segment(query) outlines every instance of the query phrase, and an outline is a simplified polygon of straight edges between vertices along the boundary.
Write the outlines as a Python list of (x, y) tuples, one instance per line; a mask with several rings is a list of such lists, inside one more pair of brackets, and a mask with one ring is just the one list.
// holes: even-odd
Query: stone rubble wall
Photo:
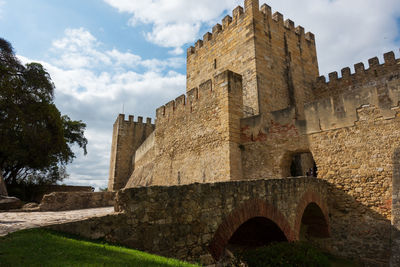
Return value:
[(49, 194), (55, 192), (93, 192), (94, 188), (90, 186), (82, 186), (60, 185), (30, 185), (19, 184), (15, 185), (8, 185), (8, 193), (14, 192), (15, 195), (19, 197), (26, 202), (31, 202), (40, 203), (44, 195)]
[(105, 207), (114, 206), (115, 192), (53, 192), (55, 193), (48, 194), (44, 196), (39, 206), (39, 211), (63, 211), (70, 210), (85, 209)]
[(393, 160), (393, 156), (399, 148), (400, 130), (400, 111), (397, 107), (395, 118), (385, 120), (382, 110), (374, 106), (365, 106), (357, 111), (358, 120), (353, 127), (347, 127), (313, 134), (309, 135), (310, 149), (318, 167), (318, 175), (330, 183), (332, 188), (330, 198), (333, 244), (339, 254), (346, 256), (353, 256), (358, 255), (367, 260), (388, 262), (390, 256), (392, 233), (398, 232), (391, 223), (392, 213), (397, 214), (396, 206), (392, 205), (393, 178), (398, 166)]
[[(391, 52), (385, 55), (385, 63), (382, 65), (370, 59), (370, 69), (362, 72), (358, 69), (355, 74), (337, 81), (331, 76), (331, 81), (322, 85), (320, 99), (305, 105), (305, 121), (297, 120), (294, 107), (272, 112), (270, 122), (266, 125), (260, 116), (242, 119), (241, 123), (243, 147), (242, 152), (242, 163), (245, 179), (254, 179), (258, 176), (287, 177), (293, 155), (302, 152), (311, 152), (318, 168), (318, 176), (328, 181), (332, 186), (330, 201), (332, 213), (332, 244), (338, 254), (349, 257), (361, 257), (366, 261), (387, 263), (390, 257), (390, 250), (398, 250), (398, 226), (396, 220), (399, 210), (396, 200), (397, 196), (393, 188), (398, 165), (394, 159), (400, 137), (400, 108), (398, 104), (400, 99), (400, 61), (395, 59)], [(324, 91), (324, 86), (329, 87), (329, 94)]]
[(397, 148), (393, 155), (393, 183), (392, 188), (393, 186), (392, 193), (392, 224), (393, 226), (391, 235), (392, 245), (392, 251), (391, 266), (400, 266), (400, 148)]
[[(327, 82), (326, 76), (321, 76), (317, 79), (313, 89), (313, 94), (316, 100), (340, 95), (346, 92), (351, 92), (355, 89), (369, 84), (373, 85), (377, 82), (386, 81), (390, 82), (394, 79), (399, 79), (399, 75), (398, 72), (400, 63), (400, 59), (396, 59), (394, 52), (389, 52), (384, 54), (384, 63), (380, 64), (378, 56), (368, 60), (369, 68), (365, 69), (364, 63), (358, 63), (354, 65), (355, 72), (351, 74), (351, 70), (348, 66), (341, 70), (341, 78), (336, 71), (328, 74), (329, 81)], [(386, 97), (382, 95), (383, 99)]]
[[(352, 126), (335, 129), (321, 131), (309, 134), (301, 134), (302, 130), (295, 122), (282, 124), (275, 122), (271, 125), (267, 134), (259, 139), (254, 138), (244, 145), (243, 156), (243, 168), (249, 180), (259, 173), (270, 173), (272, 177), (279, 177), (289, 171), (292, 157), (296, 152), (311, 152), (318, 168), (318, 177), (327, 181), (331, 186), (329, 197), (332, 235), (331, 244), (336, 254), (348, 257), (362, 258), (362, 260), (371, 264), (387, 264), (390, 257), (398, 254), (399, 246), (399, 210), (397, 191), (395, 187), (399, 166), (397, 158), (399, 148), (400, 132), (400, 107), (395, 107), (385, 110), (373, 105), (365, 105), (356, 111), (357, 121), (353, 121)], [(392, 117), (386, 116), (389, 111)]]
[[(295, 154), (312, 152), (318, 168), (318, 176), (329, 182), (329, 206), (331, 210), (332, 235), (331, 244), (335, 253), (348, 257), (359, 257), (371, 265), (388, 264), (390, 256), (394, 267), (398, 262), (397, 252), (400, 246), (399, 227), (399, 199), (396, 178), (398, 166), (396, 159), (399, 136), (400, 108), (400, 59), (396, 59), (393, 52), (384, 55), (384, 63), (380, 64), (378, 58), (370, 59), (367, 71), (362, 63), (356, 64), (354, 75), (349, 68), (343, 68), (341, 79), (336, 72), (329, 73), (329, 83), (324, 76), (319, 78), (314, 35), (306, 32), (300, 25), (296, 28), (291, 20), (284, 21), (281, 13), (272, 14), (270, 6), (264, 5), (259, 9), (259, 0), (245, 0), (244, 9), (238, 6), (233, 12), (233, 17), (226, 16), (221, 24), (214, 25), (212, 33), (208, 33), (187, 51), (187, 96), (181, 96), (157, 110), (157, 124), (152, 145), (144, 149), (135, 163), (134, 170), (129, 182), (129, 187), (153, 185), (174, 185), (232, 180), (239, 179), (246, 180), (287, 177), (290, 173), (291, 160)], [(220, 83), (230, 94), (222, 95), (215, 80), (207, 80), (213, 76), (228, 68), (243, 76), (241, 96), (227, 83)], [(127, 154), (134, 153), (136, 149), (126, 147)]]
[(329, 211), (327, 205), (327, 184), (322, 180), (311, 178), (294, 178), (287, 179), (225, 182), (209, 184), (194, 184), (179, 186), (130, 188), (119, 191), (116, 200), (116, 207), (117, 215), (54, 226), (51, 228), (95, 239), (101, 238), (137, 249), (161, 255), (204, 264), (211, 264), (220, 257), (229, 239), (241, 224), (254, 217), (265, 217), (276, 223), (282, 229), (289, 241), (299, 239), (301, 221), (304, 211), (308, 204), (316, 203), (321, 209), (329, 225)]
[(397, 203), (396, 182), (399, 170), (398, 156), (400, 133), (400, 59), (396, 59), (393, 52), (384, 54), (384, 63), (380, 64), (376, 57), (369, 60), (369, 69), (365, 70), (364, 65), (360, 63), (355, 65), (355, 73), (351, 74), (349, 68), (344, 68), (340, 80), (336, 72), (329, 74), (330, 81), (326, 84), (324, 76), (318, 79), (314, 92), (319, 100), (306, 105), (307, 131), (310, 148), (318, 167), (319, 175), (332, 184), (331, 196), (332, 216), (332, 233), (336, 238), (332, 241), (339, 254), (347, 256), (359, 255), (372, 264), (378, 264), (376, 260), (387, 263), (390, 258), (393, 266), (400, 265), (399, 251), (400, 235), (398, 222), (399, 207)]
[(340, 79), (337, 79), (337, 72), (335, 78), (330, 75), (331, 79), (329, 83), (317, 83), (317, 88), (313, 91), (320, 92), (319, 96), (325, 96), (319, 100), (305, 104), (305, 115), (307, 123), (306, 133), (312, 133), (334, 129), (354, 126), (354, 122), (359, 120), (357, 110), (365, 105), (373, 105), (381, 109), (381, 115), (386, 119), (394, 118), (396, 113), (392, 108), (398, 106), (400, 99), (400, 59), (395, 60), (393, 52), (385, 54), (385, 64), (379, 65), (379, 60), (374, 64), (370, 61), (370, 68), (365, 71), (363, 66), (361, 69), (356, 67), (356, 73), (351, 75), (349, 74)]
[(242, 77), (230, 71), (226, 71), (187, 93), (187, 96), (183, 95), (156, 110), (157, 117), (154, 135), (154, 144), (135, 164), (135, 169), (128, 183), (128, 187), (151, 185), (175, 185), (199, 182), (213, 182), (234, 179), (240, 179), (242, 174), (241, 166), (239, 125), (242, 114)]

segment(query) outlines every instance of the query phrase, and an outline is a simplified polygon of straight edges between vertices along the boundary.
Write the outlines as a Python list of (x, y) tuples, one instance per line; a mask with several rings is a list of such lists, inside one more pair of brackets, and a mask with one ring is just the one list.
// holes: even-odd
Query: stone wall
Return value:
[(359, 64), (355, 73), (336, 81), (331, 73), (330, 83), (319, 82), (319, 87), (314, 89), (318, 100), (307, 103), (304, 109), (304, 120), (297, 119), (295, 106), (271, 113), (269, 122), (262, 121), (262, 115), (241, 119), (242, 147), (242, 165), (245, 179), (257, 179), (257, 177), (287, 177), (290, 173), (290, 165), (294, 155), (304, 152), (311, 152), (318, 168), (318, 176), (328, 181), (331, 185), (332, 244), (337, 253), (349, 257), (361, 256), (363, 260), (387, 264), (391, 248), (391, 240), (393, 240), (392, 250), (398, 250), (398, 225), (396, 225), (396, 216), (398, 212), (396, 190), (394, 189), (397, 164), (394, 157), (398, 148), (400, 115), (400, 109), (398, 105), (400, 98), (400, 61), (395, 59), (392, 53), (386, 53), (384, 64), (380, 65), (377, 60), (370, 60), (370, 69), (361, 71)]
[(40, 204), (39, 209), (41, 211), (60, 211), (71, 210), (84, 209), (114, 206), (115, 192), (53, 192), (55, 193), (48, 194), (44, 196)]
[(19, 198), (25, 202), (31, 202), (40, 203), (44, 195), (49, 194), (55, 192), (93, 192), (94, 188), (90, 186), (81, 186), (59, 185), (26, 185), (23, 184), (19, 185), (8, 185), (8, 189), (9, 195), (15, 196)]
[(252, 1), (246, 1), (245, 6), (245, 10), (240, 6), (233, 10), (232, 17), (227, 16), (223, 19), (222, 24), (216, 24), (212, 29), (212, 33), (207, 32), (204, 36), (202, 40), (197, 41), (195, 47), (189, 47), (187, 54), (187, 91), (189, 91), (207, 80), (211, 77), (218, 74), (227, 69), (228, 69), (243, 76), (243, 105), (247, 108), (247, 112), (254, 113), (259, 113), (256, 71), (256, 65), (254, 59), (255, 52), (253, 20), (252, 10), (259, 7), (252, 6)]
[[(358, 254), (367, 259), (388, 259), (392, 253), (392, 262), (395, 266), (400, 264), (400, 259), (395, 257), (399, 252), (399, 228), (396, 217), (399, 212), (399, 208), (396, 201), (397, 197), (396, 182), (398, 165), (397, 161), (400, 119), (400, 60), (394, 58), (394, 52), (384, 54), (385, 62), (380, 65), (378, 58), (369, 59), (369, 69), (365, 70), (362, 63), (355, 65), (355, 73), (351, 75), (349, 67), (342, 70), (342, 78), (338, 79), (337, 73), (331, 73), (329, 84), (321, 77), (314, 92), (320, 100), (306, 105), (307, 129), (309, 136), (310, 147), (318, 166), (319, 175), (328, 181), (333, 185), (332, 204), (334, 208), (332, 215), (332, 228), (333, 236), (339, 236), (344, 233), (348, 234), (345, 240), (335, 240), (338, 251), (343, 254)], [(351, 247), (354, 251), (350, 251), (347, 247)]]
[(353, 74), (344, 77), (338, 80), (333, 80), (332, 74), (330, 83), (318, 83), (318, 88), (314, 90), (318, 96), (325, 96), (314, 102), (307, 103), (305, 107), (305, 114), (307, 121), (307, 133), (310, 133), (352, 126), (358, 119), (356, 110), (364, 105), (373, 105), (380, 108), (382, 118), (393, 118), (396, 112), (391, 108), (398, 106), (400, 99), (400, 60), (395, 60), (393, 52), (385, 54), (386, 61), (383, 65), (373, 64), (370, 59), (370, 68), (364, 71), (364, 68)]
[(327, 131), (310, 135), (310, 147), (318, 167), (318, 175), (322, 177), (332, 185), (332, 192), (330, 197), (333, 244), (336, 248), (338, 253), (347, 256), (359, 255), (363, 258), (369, 260), (379, 260), (388, 261), (390, 253), (391, 231), (396, 230), (391, 227), (392, 200), (392, 179), (395, 168), (393, 156), (398, 147), (400, 120), (398, 115), (393, 119), (383, 119), (380, 109), (372, 106), (359, 109), (357, 114), (359, 119), (354, 126)]
[(396, 148), (393, 155), (393, 178), (392, 183), (393, 181), (392, 190), (392, 223), (393, 227), (392, 232), (392, 251), (391, 266), (396, 266), (400, 264), (400, 148)]
[[(303, 112), (303, 104), (308, 100), (313, 98), (311, 90), (313, 83), (318, 75), (318, 65), (316, 51), (315, 39), (313, 34), (309, 32), (305, 33), (304, 27), (298, 26), (296, 28), (294, 22), (289, 19), (285, 20), (282, 14), (278, 12), (272, 14), (271, 9), (268, 5), (264, 4), (260, 9), (255, 9), (253, 13), (254, 19), (255, 39), (255, 57), (257, 77), (257, 83), (259, 95), (259, 102), (261, 113), (268, 120), (271, 111), (281, 110), (290, 107), (295, 107), (295, 110), (297, 119), (304, 119)], [(258, 5), (258, 1), (254, 1)]]
[(395, 113), (392, 118), (385, 118), (381, 109), (374, 106), (364, 106), (356, 111), (357, 121), (354, 121), (352, 126), (318, 132), (307, 135), (301, 134), (303, 128), (297, 122), (287, 123), (274, 122), (266, 134), (254, 135), (252, 141), (245, 144), (242, 152), (243, 160), (244, 177), (249, 179), (265, 173), (270, 173), (273, 178), (289, 174), (291, 161), (295, 153), (311, 151), (318, 168), (318, 177), (329, 182), (330, 186), (329, 200), (332, 237), (330, 241), (334, 254), (340, 255), (351, 258), (359, 258), (373, 266), (386, 265), (391, 257), (398, 257), (391, 260), (399, 266), (399, 247), (400, 242), (398, 217), (399, 218), (398, 190), (394, 189), (396, 185), (396, 174), (399, 168), (397, 161), (393, 159), (399, 149), (400, 131), (400, 120), (398, 107), (390, 109)]
[[(365, 86), (369, 84), (373, 85), (377, 81), (387, 81), (389, 82), (400, 78), (398, 73), (400, 60), (395, 58), (394, 52), (389, 52), (384, 55), (384, 63), (381, 65), (377, 56), (368, 60), (369, 66), (367, 70), (362, 62), (354, 65), (355, 73), (351, 73), (350, 67), (346, 67), (341, 70), (341, 76), (340, 78), (337, 72), (333, 72), (328, 75), (329, 79), (328, 83), (325, 76), (318, 77), (312, 92), (315, 97), (312, 99), (321, 99), (340, 95), (347, 92), (351, 92), (355, 89)], [(384, 104), (383, 100), (385, 100), (385, 87), (381, 85), (380, 90), (383, 94), (381, 100), (382, 104)]]
[(323, 226), (326, 234), (329, 234), (329, 211), (327, 205), (327, 185), (324, 181), (313, 178), (295, 178), (289, 179), (226, 182), (210, 184), (193, 184), (181, 186), (159, 187), (149, 187), (125, 189), (118, 192), (116, 202), (116, 211), (123, 212), (117, 215), (90, 219), (85, 221), (65, 224), (52, 227), (54, 229), (76, 234), (91, 238), (102, 238), (137, 249), (161, 255), (204, 264), (210, 264), (221, 257), (230, 238), (241, 225), (250, 219), (257, 217), (264, 217), (274, 222), (281, 229), (288, 240), (299, 240), (303, 214), (306, 208), (311, 202), (317, 204), (327, 225)]
[[(265, 138), (265, 131), (271, 122), (271, 111), (280, 113), (279, 109), (286, 108), (293, 111), (293, 118), (304, 120), (303, 103), (310, 99), (313, 82), (318, 75), (318, 67), (314, 37), (312, 33), (305, 33), (301, 25), (295, 28), (293, 22), (289, 20), (283, 21), (283, 16), (277, 12), (272, 15), (270, 7), (264, 4), (260, 9), (258, 0), (245, 0), (244, 7), (237, 7), (233, 12), (233, 17), (227, 16), (223, 19), (222, 25), (218, 24), (213, 28), (213, 33), (208, 33), (192, 47), (188, 49), (187, 62), (187, 97), (181, 96), (158, 110), (156, 130), (150, 146), (134, 148), (127, 145), (122, 145), (118, 153), (114, 144), (112, 152), (121, 158), (118, 162), (123, 172), (119, 172), (123, 178), (113, 179), (115, 173), (113, 160), (117, 157), (112, 155), (110, 173), (110, 184), (119, 179), (125, 181), (127, 175), (133, 171), (129, 183), (129, 187), (141, 185), (159, 184), (183, 184), (193, 182), (204, 182), (246, 178), (255, 179), (262, 177), (284, 177), (279, 168), (269, 159), (274, 156), (266, 141), (255, 145), (239, 139), (223, 146), (220, 141), (224, 133), (238, 135), (238, 128), (253, 131), (244, 138), (260, 140)], [(214, 81), (207, 80), (227, 68), (242, 75), (242, 98), (240, 102), (242, 114), (232, 113), (228, 116), (247, 117), (262, 112), (257, 118), (260, 123), (251, 129), (244, 121), (241, 126), (233, 125), (219, 125), (220, 109), (215, 109), (217, 104), (214, 100), (221, 96), (213, 92)], [(290, 142), (294, 148), (300, 143), (307, 151), (308, 145), (301, 138), (285, 140), (295, 134), (290, 128), (290, 134), (281, 138), (285, 143)], [(234, 175), (227, 176), (223, 169), (230, 169), (229, 162), (233, 162), (232, 167), (236, 168)], [(137, 148), (140, 157), (132, 163), (131, 159)], [(221, 151), (226, 155), (230, 154), (229, 159), (220, 158)], [(286, 150), (288, 145), (283, 143), (281, 150)], [(277, 123), (270, 128), (281, 128)], [(130, 168), (121, 166), (127, 165), (130, 160)], [(193, 88), (199, 84), (200, 88)]]
[(304, 101), (311, 97), (312, 83), (318, 75), (318, 67), (314, 35), (310, 33), (305, 34), (304, 30), (301, 26), (295, 27), (293, 21), (289, 20), (283, 21), (283, 15), (277, 12), (272, 15), (270, 7), (264, 4), (260, 9), (258, 0), (244, 0), (244, 9), (240, 6), (233, 10), (232, 17), (227, 16), (222, 20), (222, 25), (218, 24), (213, 27), (213, 32), (204, 34), (203, 40), (197, 41), (195, 47), (188, 48), (187, 61), (187, 90), (190, 90), (199, 84), (207, 80), (210, 75), (214, 75), (228, 68), (233, 71), (243, 76), (243, 93), (244, 117), (262, 113), (268, 117), (268, 112), (285, 108), (292, 105), (297, 107), (300, 117)]
[(147, 117), (146, 123), (143, 123), (143, 117), (138, 117), (138, 122), (134, 122), (134, 117), (130, 115), (128, 121), (125, 120), (125, 115), (120, 113), (113, 127), (113, 134), (111, 151), (108, 190), (111, 191), (115, 191), (125, 187), (134, 168), (134, 157), (136, 149), (143, 143), (150, 134), (154, 131), (155, 125), (151, 124), (151, 119)]
[[(384, 63), (380, 64), (378, 58), (369, 59), (369, 70), (361, 63), (355, 65), (355, 73), (351, 73), (349, 68), (343, 68), (341, 79), (336, 72), (329, 74), (329, 83), (323, 76), (317, 79), (318, 71), (314, 36), (289, 20), (284, 21), (280, 13), (272, 14), (270, 7), (264, 4), (259, 10), (259, 0), (245, 0), (245, 8), (238, 7), (233, 12), (233, 18), (226, 15), (221, 25), (213, 26), (213, 34), (208, 33), (192, 47), (188, 49), (187, 62), (187, 96), (181, 96), (157, 110), (157, 123), (154, 135), (138, 151), (138, 158), (134, 160), (134, 171), (129, 182), (129, 187), (149, 185), (177, 185), (197, 182), (201, 183), (239, 179), (246, 180), (286, 177), (290, 175), (290, 168), (293, 157), (302, 153), (312, 153), (318, 169), (318, 176), (330, 184), (329, 205), (331, 210), (332, 238), (330, 243), (334, 252), (347, 257), (360, 257), (372, 265), (387, 264), (392, 249), (394, 255), (399, 251), (399, 203), (397, 173), (398, 165), (397, 161), (400, 119), (400, 60), (391, 52), (384, 55)], [(228, 67), (243, 76), (242, 82), (243, 90), (238, 90), (239, 86), (234, 80), (233, 85), (220, 74), (212, 80), (207, 79)], [(126, 148), (126, 154), (131, 158), (136, 149)], [(400, 259), (392, 256), (392, 264), (396, 265)]]
[(265, 123), (260, 116), (246, 118), (241, 120), (242, 157), (243, 175), (244, 179), (258, 179), (258, 177), (267, 178), (267, 177), (274, 178), (289, 177), (292, 158), (296, 153), (309, 152), (309, 144), (306, 135), (302, 134), (303, 122), (295, 120), (295, 109), (291, 108), (277, 112), (271, 113), (271, 119), (269, 123)]
[(135, 169), (127, 186), (185, 184), (197, 182), (207, 182), (224, 181), (234, 179), (241, 179), (242, 172), (241, 167), (241, 160), (239, 144), (240, 140), (240, 119), (242, 115), (242, 77), (230, 71), (226, 71), (188, 92), (187, 96), (183, 95), (161, 107), (157, 111), (157, 118), (153, 144), (147, 145), (148, 149), (139, 148), (140, 156), (135, 165)]
[(142, 185), (147, 186), (153, 184), (153, 179), (154, 167), (156, 163), (155, 160), (155, 155), (156, 151), (155, 144), (155, 132), (153, 132), (136, 152), (135, 154), (134, 161), (135, 168), (126, 186), (129, 188), (134, 187), (138, 185)]
[[(355, 111), (355, 120), (351, 126), (346, 122), (347, 127), (335, 128), (307, 134), (301, 134), (307, 131), (299, 122), (285, 123), (284, 119), (279, 119), (272, 124), (265, 135), (255, 135), (245, 143), (243, 153), (243, 167), (246, 178), (252, 178), (258, 174), (270, 172), (275, 177), (289, 173), (292, 156), (300, 152), (311, 152), (318, 168), (318, 176), (327, 181), (331, 186), (329, 197), (329, 203), (331, 212), (332, 246), (334, 253), (348, 257), (361, 257), (363, 261), (373, 264), (387, 264), (391, 254), (395, 256), (399, 248), (399, 229), (397, 216), (399, 212), (396, 189), (396, 174), (398, 167), (395, 155), (399, 148), (398, 141), (400, 137), (400, 107), (393, 107), (386, 111), (372, 105), (365, 105)], [(242, 134), (247, 137), (245, 130)]]

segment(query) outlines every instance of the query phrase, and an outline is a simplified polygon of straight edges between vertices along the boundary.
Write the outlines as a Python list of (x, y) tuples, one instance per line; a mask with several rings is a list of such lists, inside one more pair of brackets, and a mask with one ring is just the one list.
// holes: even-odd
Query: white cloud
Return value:
[(141, 57), (128, 52), (121, 52), (115, 49), (108, 51), (106, 53), (110, 58), (114, 59), (116, 64), (118, 65), (133, 66), (137, 65), (141, 60)]
[[(88, 124), (87, 133), (89, 140), (88, 156), (84, 157), (78, 152), (78, 157), (68, 169), (72, 177), (65, 183), (80, 184), (92, 184), (103, 187), (107, 185), (112, 126), (118, 112), (122, 112), (123, 107), (126, 114), (153, 116), (155, 108), (167, 102), (185, 91), (185, 75), (176, 72), (185, 62), (184, 58), (171, 56), (167, 59), (144, 59), (130, 51), (121, 51), (117, 49), (105, 49), (103, 44), (86, 29), (67, 29), (63, 38), (54, 42), (51, 51), (52, 59), (42, 63), (49, 71), (57, 87), (56, 94), (56, 102), (61, 111), (76, 120), (80, 119)], [(273, 11), (278, 11), (315, 34), (321, 73), (325, 74), (331, 71), (338, 71), (342, 68), (390, 50), (398, 50), (400, 43), (394, 40), (400, 35), (395, 19), (400, 17), (400, 5), (397, 0), (301, 0), (271, 0), (266, 2), (272, 7)], [(230, 13), (237, 4), (244, 5), (242, 0), (195, 1), (191, 0), (103, 0), (115, 8), (132, 15), (129, 23), (133, 25), (148, 24), (152, 26), (152, 30), (143, 36), (150, 41), (164, 47), (170, 47), (173, 56), (183, 53), (182, 46), (187, 43), (191, 43), (205, 33), (199, 30), (206, 25), (211, 28), (226, 12)]]
[[(83, 156), (79, 149), (75, 149), (77, 157), (67, 170), (71, 177), (63, 183), (79, 185), (90, 185), (98, 187), (107, 187), (109, 160), (112, 132), (112, 126), (118, 114), (122, 112), (122, 105), (126, 114), (133, 114), (137, 116), (154, 117), (154, 110), (185, 91), (185, 75), (173, 70), (184, 66), (184, 58), (171, 57), (165, 60), (153, 59), (144, 59), (128, 51), (120, 51), (116, 49), (105, 50), (100, 42), (86, 29), (67, 29), (63, 38), (54, 41), (51, 50), (52, 57), (48, 62), (40, 61), (50, 74), (56, 86), (56, 104), (63, 114), (68, 114), (73, 120), (83, 120), (87, 125), (87, 130), (85, 134), (89, 141), (87, 157)], [(26, 63), (34, 60), (19, 56), (22, 62)]]
[(199, 33), (201, 26), (213, 22), (220, 17), (224, 10), (230, 10), (241, 3), (241, 0), (204, 0), (200, 1), (188, 0), (130, 0), (103, 0), (107, 3), (121, 12), (132, 14), (129, 24), (135, 26), (140, 23), (151, 24), (153, 27), (152, 31), (145, 34), (145, 37), (150, 41), (162, 47), (171, 47), (175, 49), (170, 52), (173, 54), (180, 54), (184, 51), (180, 47), (187, 43), (194, 42)]
[[(267, 3), (274, 10), (282, 13), (316, 35), (317, 46), (321, 73), (325, 73), (336, 70), (380, 54), (397, 48), (400, 44), (393, 40), (400, 35), (395, 19), (400, 16), (400, 4), (398, 0), (311, 0), (274, 0), (264, 1), (260, 0), (260, 4)], [(145, 38), (149, 41), (163, 47), (172, 47), (171, 54), (179, 54), (183, 52), (181, 47), (185, 44), (192, 43), (205, 32), (200, 32), (201, 26), (208, 25), (212, 26), (225, 10), (230, 14), (232, 9), (238, 5), (243, 5), (244, 0), (205, 0), (199, 1), (186, 0), (103, 0), (120, 12), (132, 14), (129, 24), (133, 26), (143, 23), (152, 25), (152, 31), (145, 33)]]
[(316, 36), (316, 40), (321, 74), (325, 74), (332, 71), (340, 71), (340, 69), (368, 59), (375, 56), (382, 56), (382, 53), (392, 50), (398, 51), (399, 43), (394, 41), (400, 34), (396, 21), (396, 18), (400, 17), (400, 2), (397, 0), (354, 0), (350, 1), (346, 0), (288, 0), (284, 1), (280, 0), (271, 0), (267, 2), (273, 9), (278, 11), (299, 24), (305, 27), (306, 31), (312, 31)]
[(64, 69), (69, 69), (75, 71), (82, 69), (97, 69), (101, 68), (109, 71), (113, 69), (130, 68), (141, 66), (153, 71), (161, 71), (169, 67), (178, 68), (184, 65), (185, 63), (183, 58), (174, 57), (161, 61), (156, 59), (144, 60), (139, 56), (128, 51), (126, 52), (122, 52), (114, 48), (114, 49), (105, 51), (102, 44), (89, 32), (83, 28), (77, 29), (65, 29), (65, 36), (61, 39), (53, 42), (52, 53), (61, 55), (52, 60), (53, 65), (60, 67)]
[(85, 68), (94, 68), (100, 65), (100, 64), (109, 65), (112, 63), (110, 57), (96, 49), (101, 45), (93, 35), (89, 32), (82, 28), (77, 29), (66, 29), (64, 38), (57, 40), (53, 42), (53, 48), (52, 48), (55, 53), (62, 52), (61, 57), (57, 59), (57, 62), (53, 62), (57, 65), (65, 67), (72, 69)]

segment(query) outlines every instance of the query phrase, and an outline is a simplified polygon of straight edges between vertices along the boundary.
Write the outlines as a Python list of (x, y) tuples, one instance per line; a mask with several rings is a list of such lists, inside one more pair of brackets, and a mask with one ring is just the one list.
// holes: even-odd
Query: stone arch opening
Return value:
[(241, 225), (237, 229), (229, 240), (227, 246), (231, 248), (241, 249), (245, 249), (259, 247), (268, 245), (273, 242), (287, 242), (288, 240), (284, 233), (276, 223), (269, 219), (264, 217), (255, 217), (250, 219)]
[[(262, 226), (255, 228), (262, 229), (275, 229), (270, 226), (275, 225), (283, 234), (285, 240), (292, 241), (297, 240), (296, 235), (290, 226), (283, 214), (274, 206), (264, 200), (258, 199), (254, 199), (246, 202), (231, 212), (223, 221), (219, 226), (214, 235), (214, 236), (209, 245), (209, 251), (215, 260), (219, 260), (225, 249), (230, 242), (238, 241), (243, 242), (242, 233), (248, 231), (248, 229), (255, 225)], [(242, 227), (238, 234), (235, 233)], [(272, 238), (268, 238), (269, 241)], [(261, 239), (260, 241), (266, 241)]]
[(302, 151), (298, 152), (290, 152), (285, 155), (282, 159), (281, 168), (281, 172), (283, 177), (298, 177), (302, 176), (317, 177), (318, 169), (315, 161), (311, 152), (309, 151)]
[(308, 204), (304, 211), (302, 216), (300, 228), (299, 239), (303, 241), (309, 241), (315, 238), (329, 238), (329, 231), (328, 224), (326, 220), (322, 210), (316, 203), (313, 202)]
[(313, 227), (309, 228), (308, 232), (312, 234), (307, 237), (312, 237), (318, 235), (325, 237), (330, 237), (329, 214), (327, 203), (327, 200), (318, 193), (310, 191), (305, 192), (298, 203), (296, 213), (296, 217), (294, 229), (296, 238), (297, 241), (305, 237), (300, 233), (305, 231), (303, 226), (307, 226), (313, 225)]

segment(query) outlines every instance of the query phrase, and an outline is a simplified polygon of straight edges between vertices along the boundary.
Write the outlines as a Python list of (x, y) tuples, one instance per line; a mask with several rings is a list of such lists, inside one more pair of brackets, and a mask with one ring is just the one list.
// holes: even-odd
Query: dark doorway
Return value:
[(240, 226), (229, 240), (228, 244), (245, 249), (258, 247), (265, 246), (273, 242), (284, 242), (288, 240), (285, 235), (278, 225), (272, 221), (264, 217), (256, 217), (247, 221)]
[(319, 206), (315, 203), (310, 203), (304, 211), (302, 218), (300, 232), (300, 239), (304, 241), (305, 240), (309, 241), (314, 238), (325, 238), (329, 237), (329, 231), (327, 221), (326, 221), (322, 211)]
[(292, 156), (292, 158), (290, 168), (290, 173), (291, 177), (306, 176), (318, 177), (317, 176), (317, 167), (312, 155), (309, 151), (305, 153), (297, 153)]

